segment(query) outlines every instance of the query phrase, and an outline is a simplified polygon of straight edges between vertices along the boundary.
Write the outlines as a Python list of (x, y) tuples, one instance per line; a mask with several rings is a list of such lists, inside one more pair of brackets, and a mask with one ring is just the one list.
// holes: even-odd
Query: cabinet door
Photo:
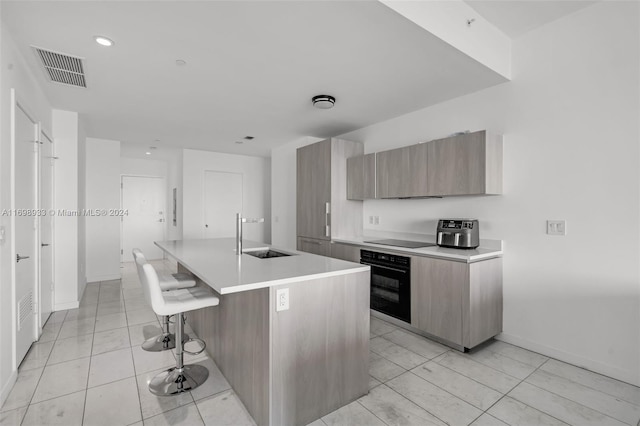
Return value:
[(428, 143), (428, 195), (462, 195), (485, 194), (486, 171), (485, 132), (481, 131), (434, 141)]
[(297, 149), (297, 236), (325, 239), (330, 239), (329, 221), (327, 209), (331, 200), (331, 140), (326, 140)]
[(368, 155), (353, 157), (347, 159), (347, 199), (352, 200), (359, 200), (372, 199), (376, 198), (376, 175), (375, 168), (376, 154), (366, 154)]
[(331, 254), (331, 248), (330, 241), (320, 239), (316, 239), (308, 238), (298, 237), (297, 242), (297, 250), (305, 252), (329, 257)]
[(376, 158), (376, 183), (377, 198), (391, 198), (418, 197), (427, 195), (427, 157), (428, 153), (426, 144), (420, 144), (377, 153)]
[(349, 244), (337, 243), (333, 242), (335, 243), (331, 243), (331, 257), (338, 259), (359, 263), (360, 261), (360, 251), (361, 247), (359, 246)]
[(464, 263), (445, 260), (412, 256), (411, 261), (411, 289), (412, 325), (426, 332), (461, 346), (463, 345), (463, 299), (464, 289), (468, 282), (468, 265)]
[(376, 199), (376, 153), (364, 155), (363, 163), (364, 185), (364, 199)]
[(377, 153), (376, 160), (376, 164), (377, 198), (394, 198), (406, 196), (406, 183), (409, 176), (409, 160), (410, 158), (408, 149), (404, 148), (400, 148)]

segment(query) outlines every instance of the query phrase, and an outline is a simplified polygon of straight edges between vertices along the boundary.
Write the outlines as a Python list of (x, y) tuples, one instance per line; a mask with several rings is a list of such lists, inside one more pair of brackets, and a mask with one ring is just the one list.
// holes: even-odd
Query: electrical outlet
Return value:
[(289, 308), (289, 291), (288, 287), (283, 289), (278, 289), (276, 292), (276, 311), (281, 311), (288, 310)]
[(566, 221), (564, 220), (547, 220), (547, 234), (550, 235), (559, 235), (563, 236), (566, 235)]
[(375, 225), (379, 225), (380, 221), (380, 220), (379, 216), (374, 216), (374, 223)]
[(373, 216), (369, 216), (369, 224), (373, 224), (374, 222), (374, 218)]

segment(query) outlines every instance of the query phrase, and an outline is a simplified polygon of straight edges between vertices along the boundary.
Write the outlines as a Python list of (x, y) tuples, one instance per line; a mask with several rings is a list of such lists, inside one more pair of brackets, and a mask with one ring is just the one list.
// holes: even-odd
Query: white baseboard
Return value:
[(120, 273), (116, 274), (102, 275), (87, 276), (87, 283), (91, 283), (95, 282), (104, 281), (116, 280), (121, 279), (121, 277)]
[(635, 386), (640, 386), (640, 378), (637, 374), (627, 370), (621, 369), (615, 366), (586, 358), (582, 357), (578, 355), (515, 336), (503, 333), (495, 337), (498, 340), (518, 346), (541, 354), (591, 371), (600, 374), (631, 384)]
[(2, 385), (2, 389), (0, 393), (0, 407), (3, 406), (9, 395), (17, 379), (17, 370), (13, 370), (6, 383)]
[(79, 307), (79, 302), (77, 301), (72, 301), (74, 302), (56, 303), (54, 307), (54, 311), (59, 311), (63, 310), (74, 309)]

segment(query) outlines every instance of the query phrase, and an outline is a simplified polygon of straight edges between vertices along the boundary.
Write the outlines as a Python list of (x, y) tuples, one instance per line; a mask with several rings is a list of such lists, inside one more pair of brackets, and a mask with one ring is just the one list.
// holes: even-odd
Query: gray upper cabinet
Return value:
[(375, 171), (376, 165), (376, 153), (362, 156), (352, 157), (347, 159), (347, 199), (352, 200), (359, 200), (372, 199), (376, 198), (376, 175)]
[(376, 166), (377, 198), (395, 198), (416, 197), (425, 196), (427, 189), (427, 159), (428, 151), (425, 144), (419, 144), (377, 153), (376, 156)]
[[(502, 137), (485, 131), (471, 132), (433, 141), (376, 153), (361, 157), (349, 159), (347, 171), (348, 177), (347, 193), (349, 199), (360, 200), (375, 198), (381, 199), (389, 198), (436, 197), (464, 195), (486, 195), (502, 193)], [(374, 180), (376, 183), (374, 189), (367, 185)]]
[(362, 202), (347, 200), (347, 158), (363, 155), (363, 145), (360, 143), (332, 138), (299, 148), (297, 152), (297, 236), (318, 239), (328, 240), (332, 237), (348, 236), (352, 237), (362, 233)]
[(427, 195), (432, 196), (497, 194), (502, 194), (502, 143), (501, 138), (483, 131), (479, 131), (428, 142), (428, 164)]

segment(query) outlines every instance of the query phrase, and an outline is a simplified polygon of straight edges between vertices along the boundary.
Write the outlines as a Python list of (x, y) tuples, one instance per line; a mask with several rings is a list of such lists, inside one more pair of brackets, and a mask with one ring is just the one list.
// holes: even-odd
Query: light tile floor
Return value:
[[(628, 425), (637, 426), (640, 419), (640, 388), (498, 341), (492, 341), (466, 355), (372, 317), (371, 321), (370, 394), (317, 420), (311, 426), (354, 425), (442, 425), (505, 426), (572, 425), (579, 426)], [(19, 369), (18, 381), (0, 412), (0, 425), (204, 425), (252, 425), (253, 421), (212, 360), (203, 355), (196, 357), (187, 356), (187, 362), (199, 362), (210, 370), (210, 378), (203, 386), (190, 393), (168, 398), (157, 398), (147, 390), (147, 384), (154, 375), (176, 363), (172, 352), (152, 353), (143, 351), (139, 345), (147, 338), (160, 332), (159, 319), (145, 303), (133, 264), (124, 264), (122, 279), (88, 284), (80, 308), (52, 314), (40, 340), (34, 344)], [(156, 268), (174, 273), (175, 263), (153, 262)]]

